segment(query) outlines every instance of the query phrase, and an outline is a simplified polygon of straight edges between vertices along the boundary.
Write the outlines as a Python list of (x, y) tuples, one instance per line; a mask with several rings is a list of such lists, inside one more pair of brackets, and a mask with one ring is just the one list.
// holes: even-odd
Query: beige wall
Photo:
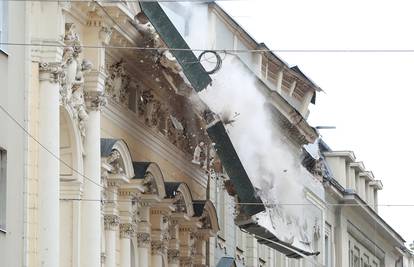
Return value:
[[(133, 161), (148, 161), (155, 162), (159, 165), (164, 176), (165, 181), (177, 181), (186, 182), (190, 188), (194, 199), (201, 199), (205, 198), (205, 187), (190, 177), (179, 168), (175, 166), (172, 162), (165, 158), (165, 154), (156, 151), (135, 135), (133, 130), (129, 130), (119, 125), (115, 121), (104, 115), (101, 121), (101, 138), (110, 138), (123, 139), (128, 145)], [(164, 140), (161, 140), (169, 142), (162, 136), (157, 137)], [(147, 126), (137, 124), (136, 127), (145, 127)], [(177, 160), (182, 160), (182, 158), (177, 155)], [(191, 159), (183, 159), (190, 163)], [(129, 112), (125, 108), (125, 113)], [(194, 166), (194, 167), (196, 171), (196, 166)]]

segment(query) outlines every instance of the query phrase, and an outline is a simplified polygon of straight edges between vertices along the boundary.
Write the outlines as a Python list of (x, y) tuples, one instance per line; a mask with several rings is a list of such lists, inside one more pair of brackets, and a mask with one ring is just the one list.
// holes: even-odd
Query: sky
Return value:
[[(318, 94), (316, 105), (311, 107), (309, 121), (312, 126), (336, 126), (335, 130), (321, 130), (322, 137), (333, 150), (351, 150), (355, 152), (358, 161), (363, 161), (367, 169), (373, 171), (375, 177), (383, 182), (384, 188), (379, 194), (379, 205), (413, 205), (413, 206), (379, 206), (380, 215), (410, 244), (414, 239), (414, 189), (413, 161), (414, 145), (412, 141), (413, 129), (414, 63), (414, 53), (309, 53), (286, 53), (275, 53), (290, 65), (298, 65), (302, 71), (325, 91)], [(265, 42), (270, 49), (414, 49), (414, 17), (412, 13), (414, 2), (397, 0), (392, 1), (372, 0), (357, 1), (353, 0), (342, 1), (330, 0), (291, 0), (287, 1), (271, 0), (241, 0), (237, 1), (222, 1), (218, 3), (259, 42)]]

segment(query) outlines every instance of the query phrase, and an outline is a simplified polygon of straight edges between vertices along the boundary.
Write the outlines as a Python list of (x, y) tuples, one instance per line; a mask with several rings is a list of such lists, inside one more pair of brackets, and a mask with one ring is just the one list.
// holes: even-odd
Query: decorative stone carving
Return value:
[(113, 32), (112, 28), (104, 26), (102, 27), (101, 28), (99, 34), (100, 40), (102, 40), (102, 43), (106, 45), (108, 45), (111, 38)]
[(179, 254), (180, 254), (178, 249), (168, 249), (167, 255), (168, 259), (168, 263), (176, 264), (179, 263)]
[(202, 149), (204, 147), (204, 143), (202, 142), (200, 142), (196, 147), (194, 150), (192, 163), (199, 165), (202, 163), (200, 161), (201, 157)]
[(185, 202), (184, 197), (181, 192), (177, 192), (177, 195), (176, 193), (174, 204), (176, 208), (176, 212), (179, 212), (186, 213), (187, 211), (186, 203)]
[(169, 241), (170, 239), (170, 235), (168, 231), (165, 231), (161, 233), (161, 240), (164, 241)]
[(82, 137), (85, 137), (86, 131), (85, 125), (88, 118), (88, 115), (85, 103), (84, 88), (84, 77), (86, 73), (90, 71), (92, 67), (92, 63), (85, 59), (80, 60), (80, 55), (82, 51), (81, 43), (78, 35), (75, 31), (75, 24), (71, 23), (65, 23), (65, 35), (63, 39), (65, 46), (61, 63), (62, 73), (59, 78), (60, 88), (60, 98), (61, 104), (66, 106), (72, 113), (73, 118), (77, 123)]
[(148, 20), (143, 13), (141, 13), (137, 15), (136, 26), (138, 31), (141, 35), (143, 39), (143, 42), (149, 46), (154, 47), (160, 47), (161, 45), (161, 40), (157, 32), (153, 26)]
[(125, 64), (123, 60), (121, 60), (108, 67), (108, 71), (109, 75), (106, 81), (105, 86), (107, 95), (116, 101), (124, 105), (128, 105), (129, 94), (129, 90), (128, 90), (131, 80), (125, 69)]
[(126, 238), (130, 239), (133, 236), (134, 232), (134, 228), (132, 224), (128, 223), (122, 223), (124, 224), (120, 224), (120, 237), (122, 238)]
[(100, 91), (95, 91), (91, 92), (85, 92), (85, 93), (84, 97), (88, 107), (90, 110), (101, 111), (103, 107), (107, 105), (107, 99), (105, 93)]
[(152, 241), (151, 244), (151, 254), (154, 255), (162, 255), (166, 253), (166, 246), (163, 241)]
[(179, 64), (176, 59), (172, 54), (170, 51), (164, 51), (161, 56), (160, 59), (160, 64), (164, 67), (170, 70), (174, 73), (177, 74), (181, 72), (182, 70), (181, 66)]
[(157, 194), (158, 192), (158, 190), (156, 185), (155, 178), (151, 175), (153, 174), (147, 173), (144, 178), (143, 185), (145, 188), (145, 193), (153, 194)]
[(137, 235), (137, 239), (138, 247), (149, 247), (149, 246), (151, 243), (151, 238), (149, 233), (142, 232), (138, 232)]
[(180, 266), (183, 267), (192, 267), (192, 258), (190, 257), (180, 257)]
[[(56, 62), (48, 63), (47, 63), (44, 62), (39, 64), (39, 70), (40, 74), (44, 73), (48, 73), (50, 77), (46, 78), (52, 83), (58, 83), (60, 82), (62, 78), (63, 72), (61, 64)], [(41, 74), (40, 80), (41, 79), (43, 78)]]
[(315, 240), (318, 241), (320, 239), (321, 235), (321, 228), (318, 222), (318, 218), (315, 218), (315, 222), (313, 228), (313, 232)]
[(123, 171), (123, 169), (120, 162), (121, 155), (120, 155), (119, 151), (115, 150), (113, 150), (110, 155), (106, 158), (106, 162), (113, 167), (113, 170), (111, 170), (111, 173), (122, 173)]
[(106, 215), (104, 216), (104, 220), (105, 230), (110, 230), (114, 231), (119, 224), (120, 220), (118, 215), (114, 215), (110, 214), (112, 215)]

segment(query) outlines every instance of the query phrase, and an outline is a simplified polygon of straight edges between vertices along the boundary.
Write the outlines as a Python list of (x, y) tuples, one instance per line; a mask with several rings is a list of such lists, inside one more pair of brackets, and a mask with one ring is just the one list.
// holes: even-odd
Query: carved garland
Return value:
[[(75, 23), (65, 23), (65, 34), (63, 40), (65, 46), (62, 58), (62, 62), (46, 63), (39, 63), (39, 73), (49, 73), (48, 80), (53, 83), (59, 83), (60, 100), (60, 104), (66, 107), (72, 114), (72, 116), (76, 123), (83, 139), (86, 134), (86, 122), (88, 118), (88, 111), (85, 98), (90, 101), (90, 110), (100, 110), (102, 106), (106, 106), (106, 101), (104, 95), (101, 93), (90, 93), (86, 96), (84, 90), (85, 76), (92, 68), (92, 63), (86, 59), (81, 59), (82, 48), (79, 36), (75, 31)], [(41, 80), (45, 78), (40, 77)]]

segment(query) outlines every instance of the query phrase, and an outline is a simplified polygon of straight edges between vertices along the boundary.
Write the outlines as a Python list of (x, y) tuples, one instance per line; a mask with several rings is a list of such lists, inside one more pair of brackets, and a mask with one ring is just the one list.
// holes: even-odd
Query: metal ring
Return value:
[(221, 68), (222, 64), (222, 60), (219, 54), (215, 51), (209, 50), (205, 50), (200, 54), (198, 58), (199, 62), (201, 62), (202, 57), (207, 54), (211, 53), (212, 54), (216, 57), (217, 63), (216, 61), (216, 66), (211, 70), (207, 71), (206, 69), (207, 74), (213, 74), (217, 72)]

